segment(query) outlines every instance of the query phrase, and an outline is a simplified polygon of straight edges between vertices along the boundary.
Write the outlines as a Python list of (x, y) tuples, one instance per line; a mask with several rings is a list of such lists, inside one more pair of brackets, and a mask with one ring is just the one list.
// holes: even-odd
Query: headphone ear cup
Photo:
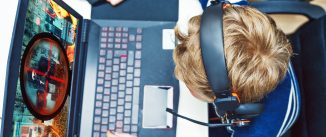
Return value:
[(263, 112), (264, 108), (264, 105), (261, 103), (248, 103), (244, 104), (240, 104), (238, 108), (234, 110), (234, 113), (240, 117), (241, 118), (251, 118), (255, 117), (259, 115)]

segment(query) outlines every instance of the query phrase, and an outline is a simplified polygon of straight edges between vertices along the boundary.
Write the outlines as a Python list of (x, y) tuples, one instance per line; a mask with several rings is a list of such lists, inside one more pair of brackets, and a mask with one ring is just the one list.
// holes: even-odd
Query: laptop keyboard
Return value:
[(94, 111), (93, 128), (93, 137), (106, 137), (106, 132), (107, 130), (132, 134), (137, 136), (138, 128), (139, 95), (140, 90), (141, 62), (142, 36), (142, 28), (112, 27), (103, 27), (101, 31), (99, 57), (98, 61), (96, 90)]

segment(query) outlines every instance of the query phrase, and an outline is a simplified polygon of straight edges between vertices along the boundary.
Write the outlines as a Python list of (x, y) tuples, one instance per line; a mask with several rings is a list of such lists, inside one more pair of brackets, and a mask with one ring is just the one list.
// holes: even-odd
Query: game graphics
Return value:
[(76, 44), (76, 39), (78, 20), (52, 0), (29, 0), (25, 23), (23, 41), (23, 47), (21, 53), (22, 57), (20, 77), (17, 86), (13, 119), (13, 128), (11, 136), (16, 137), (36, 137), (40, 136), (45, 137), (49, 137), (66, 136), (66, 130), (69, 105), (69, 97), (67, 97), (69, 90), (69, 73), (71, 73), (74, 60), (74, 51)]

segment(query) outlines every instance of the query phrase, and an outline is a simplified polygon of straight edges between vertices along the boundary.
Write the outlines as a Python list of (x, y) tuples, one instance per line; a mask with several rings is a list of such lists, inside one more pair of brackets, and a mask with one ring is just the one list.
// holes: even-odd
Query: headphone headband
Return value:
[(224, 52), (223, 25), (223, 3), (219, 3), (219, 4), (207, 7), (203, 14), (201, 19), (200, 34), (200, 42), (203, 62), (207, 77), (210, 85), (212, 89), (217, 97), (225, 97), (231, 95), (231, 83), (228, 77), (227, 67), (226, 65)]

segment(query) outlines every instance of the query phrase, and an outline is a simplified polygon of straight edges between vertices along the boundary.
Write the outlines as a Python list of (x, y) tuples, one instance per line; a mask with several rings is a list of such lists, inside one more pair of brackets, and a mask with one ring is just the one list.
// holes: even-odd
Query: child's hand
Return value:
[(123, 1), (125, 0), (105, 0), (108, 2), (112, 5), (115, 6), (122, 2)]
[(129, 135), (131, 134), (121, 133), (114, 133), (110, 131), (107, 131), (107, 137), (135, 137), (137, 136)]

